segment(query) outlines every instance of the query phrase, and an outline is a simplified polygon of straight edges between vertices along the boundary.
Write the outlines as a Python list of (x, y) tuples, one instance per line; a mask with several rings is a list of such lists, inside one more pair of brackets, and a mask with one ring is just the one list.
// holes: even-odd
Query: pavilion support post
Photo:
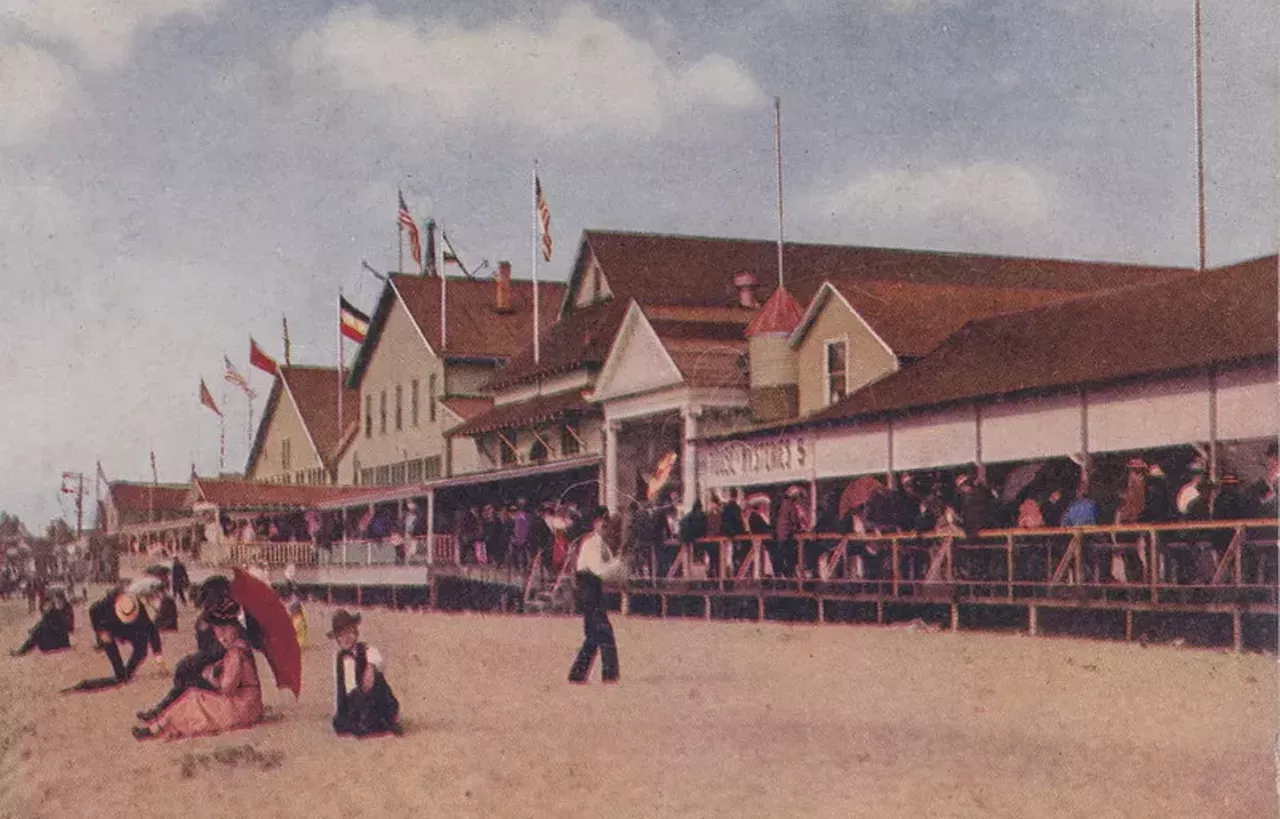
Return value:
[(950, 627), (953, 632), (958, 632), (959, 628), (959, 609), (958, 604), (953, 602), (950, 607)]
[(1243, 631), (1242, 614), (1238, 609), (1232, 613), (1233, 650), (1236, 654), (1243, 652)]
[(426, 564), (429, 568), (434, 563), (435, 543), (435, 493), (433, 488), (427, 492), (426, 502), (427, 506), (427, 520), (426, 524), (427, 542)]
[(1028, 633), (1032, 636), (1038, 635), (1038, 607), (1033, 604), (1028, 606)]

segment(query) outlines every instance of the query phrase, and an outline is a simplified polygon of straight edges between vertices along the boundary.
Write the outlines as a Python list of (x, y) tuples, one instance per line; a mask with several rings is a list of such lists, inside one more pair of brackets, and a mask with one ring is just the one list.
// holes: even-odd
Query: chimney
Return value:
[(437, 259), (436, 242), (436, 224), (433, 219), (429, 219), (426, 224), (427, 241), (426, 246), (424, 263), (422, 269), (422, 276), (433, 276), (437, 274), (436, 257)]
[(508, 313), (513, 311), (511, 293), (511, 263), (507, 261), (500, 261), (495, 281), (494, 304), (495, 311), (499, 313)]
[(755, 295), (755, 288), (757, 284), (756, 276), (749, 272), (743, 271), (733, 276), (733, 283), (738, 292), (738, 303), (740, 307), (752, 309), (760, 307)]

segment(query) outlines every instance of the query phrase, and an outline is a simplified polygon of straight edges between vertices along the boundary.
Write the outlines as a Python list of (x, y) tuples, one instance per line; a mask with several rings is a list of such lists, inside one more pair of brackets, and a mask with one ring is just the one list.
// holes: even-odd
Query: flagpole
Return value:
[[(343, 424), (343, 402), (342, 398), (343, 386), (343, 343), (341, 302), (342, 304), (342, 290), (340, 286), (339, 291), (339, 299), (337, 305), (337, 314), (338, 322), (336, 323), (337, 335), (337, 410), (339, 443), (342, 439), (346, 429)], [(335, 483), (337, 482), (335, 473)]]
[(536, 158), (533, 163), (533, 177), (532, 238), (532, 249), (533, 325), (533, 356), (535, 366), (540, 360), (539, 319), (539, 295), (537, 274), (539, 247), (539, 223), (537, 193), (538, 183)]
[[(443, 260), (443, 248), (440, 249), (440, 260), (436, 258), (435, 242), (432, 240), (430, 249), (432, 257), (431, 262), (432, 267), (436, 268), (440, 278), (440, 312), (441, 320), (440, 353), (443, 357), (447, 342), (447, 272), (444, 267)], [(441, 222), (440, 228), (443, 246), (443, 226)]]
[(1206, 226), (1204, 164), (1203, 129), (1202, 52), (1201, 0), (1194, 0), (1194, 72), (1195, 94), (1195, 134), (1197, 165), (1197, 209), (1198, 231), (1198, 270), (1203, 273), (1206, 269)]
[(227, 400), (225, 394), (225, 378), (221, 387), (220, 399), (221, 397), (220, 405), (224, 411), (219, 413), (220, 435), (219, 470), (220, 478), (225, 468), (225, 410), (227, 407)]
[(398, 208), (397, 212), (398, 238), (398, 259), (397, 272), (403, 274), (403, 247), (404, 227), (403, 223), (399, 221), (399, 203), (403, 201), (403, 193), (398, 188)]
[(784, 244), (783, 192), (780, 110), (780, 97), (775, 95), (775, 143), (776, 165), (778, 233), (777, 252), (778, 284), (780, 288), (784, 285), (783, 250)]

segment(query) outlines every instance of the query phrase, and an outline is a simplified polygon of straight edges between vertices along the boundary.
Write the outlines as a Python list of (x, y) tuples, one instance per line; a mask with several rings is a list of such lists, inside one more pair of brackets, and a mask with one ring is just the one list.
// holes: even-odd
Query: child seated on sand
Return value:
[(349, 734), (362, 737), (388, 732), (401, 735), (398, 702), (384, 676), (385, 661), (377, 649), (359, 641), (360, 615), (340, 609), (333, 616), (331, 630), (327, 636), (335, 640), (339, 648), (335, 657), (336, 701), (333, 728), (338, 735)]

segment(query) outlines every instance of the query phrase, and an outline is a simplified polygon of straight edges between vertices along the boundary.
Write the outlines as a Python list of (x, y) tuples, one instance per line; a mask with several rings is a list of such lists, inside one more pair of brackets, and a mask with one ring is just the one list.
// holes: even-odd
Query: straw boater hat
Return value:
[(114, 603), (114, 611), (117, 618), (120, 622), (127, 625), (133, 623), (137, 618), (139, 611), (138, 599), (132, 595), (122, 593), (116, 596)]
[(361, 621), (361, 615), (358, 613), (353, 614), (344, 609), (340, 609), (333, 615), (330, 632), (326, 636), (332, 638), (343, 631), (353, 626), (358, 626)]

